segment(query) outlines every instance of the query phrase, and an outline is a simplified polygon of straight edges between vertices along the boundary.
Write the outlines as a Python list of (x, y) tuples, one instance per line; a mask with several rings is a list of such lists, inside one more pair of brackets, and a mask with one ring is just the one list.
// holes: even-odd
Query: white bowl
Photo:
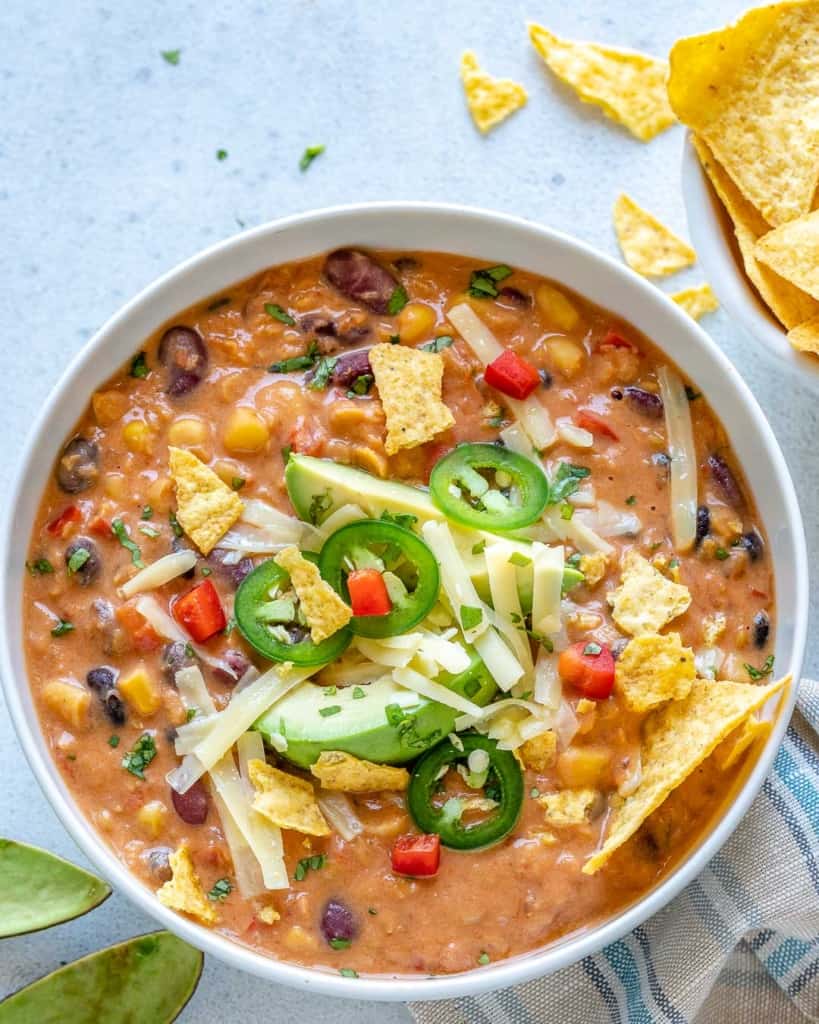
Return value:
[(778, 671), (799, 677), (805, 644), (808, 601), (807, 560), (803, 530), (794, 489), (780, 449), (755, 399), (720, 350), (693, 321), (657, 289), (620, 264), (565, 236), (517, 218), (457, 206), (405, 203), (378, 203), (318, 211), (271, 223), (221, 243), (172, 270), (130, 302), (101, 329), (72, 362), (40, 414), (23, 453), (0, 537), (0, 664), (7, 702), (22, 746), (41, 787), (73, 838), (101, 873), (114, 886), (165, 927), (228, 964), (270, 980), (329, 995), (380, 1000), (436, 999), (463, 996), (514, 985), (573, 963), (617, 939), (658, 911), (700, 872), (736, 828), (769, 771), (794, 706), (795, 690), (786, 696), (766, 746), (714, 818), (712, 826), (673, 873), (635, 903), (600, 926), (584, 930), (544, 949), (462, 974), (429, 978), (412, 976), (347, 979), (325, 969), (308, 969), (264, 957), (169, 911), (124, 867), (79, 811), (53, 763), (43, 739), (27, 683), (22, 639), (21, 590), (30, 529), (58, 447), (80, 416), (92, 391), (123, 366), (144, 338), (179, 311), (266, 267), (345, 245), (448, 251), (521, 267), (554, 278), (629, 321), (664, 348), (719, 412), (756, 498), (768, 534), (778, 602), (776, 656)]
[(707, 278), (719, 300), (731, 317), (741, 325), (763, 349), (786, 364), (802, 383), (819, 389), (819, 358), (798, 351), (788, 340), (786, 331), (764, 304), (745, 273), (740, 254), (734, 243), (733, 226), (699, 161), (689, 134), (685, 140), (682, 163), (682, 189), (691, 240)]

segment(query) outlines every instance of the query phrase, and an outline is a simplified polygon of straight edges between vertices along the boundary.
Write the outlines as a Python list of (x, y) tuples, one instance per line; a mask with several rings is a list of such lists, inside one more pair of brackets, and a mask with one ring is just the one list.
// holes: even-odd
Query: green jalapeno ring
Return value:
[[(416, 763), (411, 775), (407, 797), (408, 809), (416, 825), (423, 833), (437, 833), (443, 845), (456, 850), (467, 851), (479, 850), (498, 843), (515, 828), (520, 814), (524, 797), (524, 781), (520, 765), (512, 752), (498, 749), (496, 741), (478, 734), (461, 734), (463, 751), (457, 749), (450, 740), (444, 740), (422, 756)], [(470, 826), (463, 826), (459, 820), (448, 817), (431, 803), (442, 769), (460, 760), (466, 760), (471, 752), (478, 749), (486, 751), (490, 758), (489, 773), (500, 792), (499, 807), (485, 820)]]
[[(289, 574), (272, 559), (257, 566), (243, 581), (237, 591), (234, 604), (234, 614), (238, 628), (245, 639), (256, 651), (268, 660), (279, 662), (289, 662), (301, 666), (311, 666), (329, 663), (343, 653), (351, 642), (352, 634), (348, 626), (316, 645), (309, 635), (301, 641), (289, 643), (276, 639), (259, 619), (258, 612), (262, 607), (270, 602), (269, 591), (275, 585), (283, 586), (289, 582)], [(302, 556), (316, 564), (317, 556), (310, 552), (304, 552)]]
[[(435, 505), (453, 522), (480, 529), (508, 531), (525, 527), (540, 518), (549, 500), (549, 484), (545, 473), (531, 460), (510, 450), (488, 443), (470, 443), (458, 446), (437, 462), (432, 471), (429, 483), (430, 495)], [(515, 503), (503, 493), (507, 488), (496, 481), (493, 487), (482, 473), (483, 470), (508, 476), (519, 497)]]
[(319, 554), (319, 568), (323, 577), (346, 603), (350, 602), (345, 578), (354, 564), (356, 568), (381, 564), (392, 573), (391, 565), (399, 572), (410, 570), (412, 578), (406, 592), (393, 601), (392, 611), (385, 615), (353, 616), (349, 625), (354, 635), (376, 639), (400, 635), (409, 631), (424, 619), (438, 599), (440, 578), (438, 562), (426, 543), (411, 531), (388, 521), (367, 519), (346, 524), (328, 537)]

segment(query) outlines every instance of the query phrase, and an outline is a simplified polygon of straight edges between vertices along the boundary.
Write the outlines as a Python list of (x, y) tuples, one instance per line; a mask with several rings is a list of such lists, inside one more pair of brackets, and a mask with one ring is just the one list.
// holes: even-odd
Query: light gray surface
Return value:
[[(0, 495), (12, 471), (23, 435), (67, 360), (117, 307), (163, 271), (212, 242), (281, 215), (340, 202), (398, 198), (456, 201), (491, 207), (543, 221), (616, 255), (609, 211), (623, 188), (680, 232), (686, 229), (677, 175), (683, 130), (676, 127), (648, 145), (640, 144), (547, 77), (525, 37), (526, 18), (539, 20), (561, 33), (665, 53), (676, 36), (711, 29), (743, 9), (735, 0), (653, 0), (477, 4), (469, 0), (407, 0), (377, 5), (371, 0), (192, 3), (7, 0), (0, 7), (0, 110), (0, 225), (4, 371), (0, 385), (7, 443), (0, 451)], [(771, 419), (801, 495), (811, 553), (819, 541), (815, 407), (807, 390), (788, 379), (719, 312), (704, 324), (741, 369)], [(404, 1007), (345, 1003), (275, 988), (209, 961), (196, 999), (181, 1019), (209, 1024), (264, 1015), (316, 1023), (332, 1013), (339, 1024), (406, 1021)], [(0, 995), (97, 946), (153, 927), (117, 895), (86, 919), (38, 935), (4, 942), (0, 962)], [(26, 768), (10, 726), (0, 710), (0, 831), (81, 861)], [(529, 106), (484, 140), (467, 119), (457, 75), (458, 58), (465, 47), (473, 47), (489, 71), (521, 80), (531, 92)], [(325, 143), (328, 151), (303, 175), (296, 165), (305, 145)], [(662, 285), (668, 291), (702, 279), (696, 268)], [(179, 66), (165, 64), (159, 50), (182, 48)], [(812, 641), (807, 669), (819, 669), (819, 647)], [(228, 160), (216, 161), (219, 147), (229, 150)]]

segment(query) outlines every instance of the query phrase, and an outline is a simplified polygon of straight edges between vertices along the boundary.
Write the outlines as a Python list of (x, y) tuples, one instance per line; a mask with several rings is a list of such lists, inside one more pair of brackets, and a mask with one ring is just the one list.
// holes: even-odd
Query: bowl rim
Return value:
[(729, 235), (721, 223), (723, 217), (730, 219), (698, 158), (692, 139), (692, 133), (687, 131), (682, 149), (681, 174), (683, 196), (690, 237), (706, 276), (719, 300), (733, 319), (739, 322), (757, 346), (784, 365), (806, 386), (819, 390), (819, 358), (799, 351), (788, 341), (786, 329), (776, 321), (774, 315), (765, 305), (740, 264)]
[[(100, 835), (61, 790), (59, 775), (49, 754), (40, 748), (42, 735), (26, 714), (25, 698), (31, 694), (27, 678), (16, 684), (12, 648), (22, 644), (22, 636), (10, 636), (10, 603), (15, 592), (12, 569), (20, 564), (13, 549), (15, 510), (22, 500), (28, 466), (37, 459), (40, 442), (64, 395), (81, 380), (86, 395), (90, 389), (80, 375), (87, 366), (94, 382), (93, 357), (117, 331), (164, 290), (243, 248), (288, 231), (317, 225), (326, 231), (328, 221), (350, 221), (350, 235), (371, 218), (448, 217), (491, 236), (492, 226), (535, 236), (612, 277), (617, 286), (677, 325), (733, 388), (740, 406), (752, 418), (781, 492), (782, 516), (794, 547), (793, 585), (793, 644), (788, 667), (798, 684), (806, 644), (808, 597), (807, 552), (799, 505), (783, 454), (755, 398), (719, 348), (702, 329), (660, 291), (626, 267), (582, 241), (520, 217), (458, 204), (404, 201), (343, 204), (280, 218), (216, 243), (165, 272), (112, 315), (71, 360), (36, 417), (22, 451), (4, 512), (0, 540), (0, 676), (17, 737), (40, 787), (69, 834), (98, 872), (141, 910), (196, 947), (231, 966), (277, 983), (330, 996), (381, 1001), (431, 1000), (462, 997), (516, 985), (570, 965), (616, 941), (665, 906), (703, 869), (737, 827), (770, 770), (795, 704), (797, 684), (780, 703), (770, 738), (730, 801), (716, 813), (710, 831), (662, 881), (614, 917), (581, 930), (543, 949), (457, 974), (429, 976), (405, 975), (346, 978), (322, 968), (310, 968), (264, 956), (164, 908), (104, 843)], [(49, 463), (53, 457), (52, 448), (47, 445)]]

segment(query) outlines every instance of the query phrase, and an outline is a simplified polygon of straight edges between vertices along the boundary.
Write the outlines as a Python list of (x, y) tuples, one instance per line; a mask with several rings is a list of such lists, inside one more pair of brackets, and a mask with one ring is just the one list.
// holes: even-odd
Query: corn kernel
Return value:
[(159, 837), (163, 830), (168, 811), (166, 806), (161, 800), (153, 800), (142, 806), (137, 813), (137, 822), (148, 836), (155, 839)]
[(148, 424), (141, 420), (132, 420), (123, 428), (122, 435), (125, 446), (132, 452), (148, 454), (152, 451), (153, 443), (153, 436)]
[(547, 342), (547, 349), (557, 369), (565, 376), (570, 378), (580, 369), (584, 359), (584, 351), (581, 346), (565, 338), (550, 338)]
[(125, 414), (129, 407), (129, 399), (124, 393), (114, 390), (104, 392), (97, 392), (92, 397), (92, 409), (98, 424), (103, 427), (108, 426), (118, 421)]
[(283, 939), (285, 945), (291, 950), (297, 952), (311, 952), (318, 948), (318, 941), (312, 933), (299, 925), (296, 925), (289, 928)]
[(168, 436), (170, 444), (179, 447), (201, 447), (208, 441), (209, 433), (207, 424), (197, 417), (188, 416), (177, 418), (170, 426)]
[(42, 698), (48, 708), (67, 724), (76, 729), (83, 728), (87, 723), (91, 697), (90, 692), (76, 684), (60, 680), (55, 680), (46, 684), (42, 691)]
[(256, 452), (263, 448), (269, 440), (269, 429), (263, 418), (253, 409), (246, 406), (238, 406), (231, 413), (224, 431), (223, 442), (226, 449), (233, 452)]
[(610, 753), (606, 748), (590, 746), (579, 746), (568, 748), (558, 755), (556, 767), (558, 777), (564, 786), (572, 788), (597, 788), (608, 782), (610, 763)]
[(406, 305), (399, 315), (398, 320), (398, 332), (403, 342), (412, 343), (429, 334), (432, 330), (436, 321), (436, 313), (430, 306), (420, 302), (411, 302)]
[(539, 308), (551, 323), (561, 330), (568, 331), (576, 326), (580, 318), (578, 310), (562, 292), (550, 285), (543, 283), (536, 288), (535, 295), (535, 300)]
[(158, 685), (143, 666), (139, 666), (128, 676), (119, 682), (118, 688), (122, 696), (138, 715), (150, 716), (156, 713), (162, 705), (161, 695)]
[(119, 473), (107, 473), (104, 478), (103, 485), (105, 494), (109, 497), (117, 500), (121, 500), (125, 497), (126, 491), (126, 479), (124, 475)]
[(172, 483), (169, 477), (165, 476), (160, 476), (150, 484), (147, 490), (148, 503), (156, 510), (157, 508), (161, 509), (168, 505), (172, 492)]

